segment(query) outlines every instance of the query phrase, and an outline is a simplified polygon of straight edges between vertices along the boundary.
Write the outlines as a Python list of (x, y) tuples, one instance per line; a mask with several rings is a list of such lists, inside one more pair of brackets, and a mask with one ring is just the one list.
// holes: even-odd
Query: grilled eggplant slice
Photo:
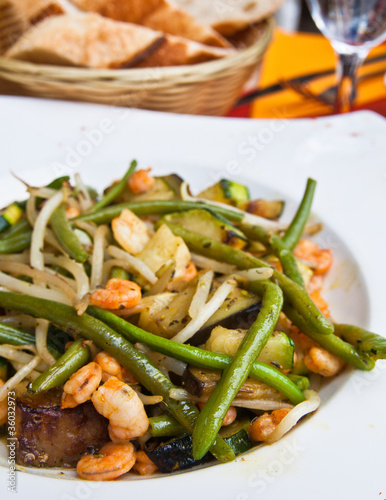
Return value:
[[(144, 450), (147, 455), (157, 466), (162, 473), (170, 473), (176, 470), (185, 470), (214, 460), (213, 455), (208, 452), (201, 460), (194, 460), (192, 450), (192, 438), (189, 434), (157, 445), (158, 441), (152, 440), (148, 442)], [(253, 445), (250, 439), (244, 423), (242, 425), (238, 424), (229, 426), (229, 429), (225, 428), (220, 431), (220, 434), (224, 439), (232, 448), (237, 456), (251, 449)], [(223, 430), (227, 431), (223, 435)]]
[[(199, 398), (206, 398), (210, 396), (221, 376), (221, 372), (217, 370), (212, 370), (195, 367), (190, 365), (186, 369), (183, 375), (183, 385), (190, 394)], [(259, 399), (266, 399), (274, 401), (282, 401), (286, 399), (280, 392), (264, 383), (255, 379), (247, 378), (236, 397), (250, 400)]]
[(83, 454), (90, 452), (90, 448), (96, 451), (109, 441), (108, 430), (108, 421), (96, 411), (92, 403), (88, 402), (71, 409), (61, 409), (61, 390), (59, 388), (32, 395), (25, 394), (16, 400), (16, 422), (15, 422), (17, 442), (16, 460), (19, 465), (39, 467), (75, 467), (77, 462)]

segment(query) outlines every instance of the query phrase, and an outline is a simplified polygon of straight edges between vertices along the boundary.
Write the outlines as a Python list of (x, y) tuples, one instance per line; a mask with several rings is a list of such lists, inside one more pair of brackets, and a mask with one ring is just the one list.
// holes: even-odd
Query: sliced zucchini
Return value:
[(182, 183), (184, 182), (182, 178), (179, 175), (175, 174), (170, 174), (165, 176), (159, 177), (162, 179), (167, 183), (170, 189), (174, 192), (174, 196), (173, 199), (181, 199), (181, 193), (180, 195), (181, 187)]
[(256, 199), (258, 200), (253, 200), (246, 203), (239, 204), (238, 207), (244, 210), (255, 215), (268, 219), (278, 219), (281, 215), (284, 209), (285, 201), (273, 200)]
[[(294, 351), (295, 348), (294, 343), (284, 332), (275, 331), (271, 336), (257, 359), (260, 362), (273, 365), (280, 370), (291, 370), (293, 367)], [(235, 354), (246, 333), (245, 329), (227, 329), (217, 325), (212, 331), (210, 336), (205, 345), (206, 349), (212, 351), (231, 355)]]
[[(212, 461), (214, 458), (211, 453), (207, 453), (202, 459), (198, 460), (193, 458), (192, 447), (192, 438), (189, 434), (184, 436), (176, 438), (160, 444), (151, 440), (147, 442), (144, 450), (147, 455), (157, 466), (162, 473), (170, 473), (174, 471), (187, 469)], [(246, 452), (253, 447), (253, 445), (245, 428), (243, 427), (223, 439), (232, 447), (236, 455)]]
[(203, 198), (209, 200), (217, 201), (235, 206), (239, 206), (240, 204), (248, 202), (250, 199), (249, 191), (247, 187), (241, 184), (225, 179), (221, 179), (220, 181), (206, 189), (197, 195), (199, 198)]
[(20, 220), (24, 213), (24, 209), (20, 203), (15, 202), (10, 205), (1, 213), (0, 218), (0, 233), (2, 233), (15, 224)]
[(161, 224), (165, 221), (172, 224), (176, 224), (181, 226), (188, 230), (204, 235), (221, 242), (226, 243), (233, 247), (241, 249), (245, 247), (248, 241), (247, 237), (237, 228), (228, 221), (210, 210), (196, 209), (186, 211), (173, 213), (163, 216), (157, 225)]
[[(189, 393), (199, 398), (205, 398), (210, 396), (221, 376), (221, 372), (217, 370), (212, 370), (195, 367), (190, 365), (185, 369), (183, 376), (183, 385)], [(274, 401), (281, 401), (285, 398), (279, 391), (258, 380), (250, 378), (247, 378), (236, 397), (251, 400), (262, 399), (266, 399)]]

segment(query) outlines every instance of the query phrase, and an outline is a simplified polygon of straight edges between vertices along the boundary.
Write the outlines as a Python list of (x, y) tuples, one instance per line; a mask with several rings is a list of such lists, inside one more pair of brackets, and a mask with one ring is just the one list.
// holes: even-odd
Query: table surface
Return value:
[[(319, 34), (309, 33), (287, 33), (279, 29), (276, 29), (273, 41), (264, 59), (260, 82), (260, 86), (264, 87), (276, 83), (281, 79), (288, 79), (311, 72), (335, 68), (335, 57), (332, 47), (326, 38)], [(290, 90), (285, 90), (279, 93), (257, 99), (252, 105), (235, 108), (230, 112), (228, 116), (262, 118), (299, 118), (329, 115), (334, 112), (330, 107), (305, 98)], [(386, 117), (386, 89), (384, 76), (378, 77), (360, 82), (358, 86), (358, 94), (354, 110), (360, 110), (365, 109), (374, 111)], [(309, 87), (312, 91), (321, 92), (335, 83), (335, 75), (315, 80)], [(386, 61), (369, 65), (360, 69), (359, 76), (382, 69), (386, 75)], [(386, 57), (386, 43), (370, 51), (370, 56), (384, 54)]]

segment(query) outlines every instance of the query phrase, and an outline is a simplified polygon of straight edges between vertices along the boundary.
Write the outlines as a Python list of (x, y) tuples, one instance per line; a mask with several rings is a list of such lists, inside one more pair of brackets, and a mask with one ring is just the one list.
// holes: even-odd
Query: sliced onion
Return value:
[(77, 313), (80, 317), (86, 311), (89, 305), (90, 299), (90, 294), (88, 293), (84, 295), (76, 306)]
[(93, 202), (90, 195), (88, 190), (81, 177), (79, 173), (76, 173), (74, 176), (75, 184), (78, 190), (78, 197), (82, 212), (86, 212), (87, 211), (93, 206)]
[[(6, 344), (2, 344), (0, 347), (0, 356), (10, 361), (14, 361), (22, 366), (30, 362), (33, 357), (36, 356), (37, 352), (36, 347), (29, 345), (15, 346)], [(42, 361), (37, 367), (37, 370), (41, 372), (46, 371), (49, 367), (49, 365)], [(30, 354), (24, 351), (29, 351), (32, 353)]]
[(8, 314), (10, 315), (0, 316), (0, 323), (9, 325), (21, 328), (35, 328), (36, 324), (36, 319), (31, 316), (24, 314)]
[(237, 271), (235, 274), (242, 277), (247, 279), (249, 281), (254, 281), (270, 279), (272, 277), (273, 273), (273, 269), (269, 267), (264, 267), (260, 268), (254, 268), (242, 271)]
[(6, 381), (0, 390), (0, 402), (4, 401), (7, 397), (9, 391), (10, 391), (25, 378), (38, 366), (40, 362), (40, 356), (35, 356), (32, 360), (21, 368), (21, 369), (17, 371), (15, 375)]
[(218, 309), (223, 303), (231, 291), (235, 288), (236, 284), (232, 282), (225, 281), (216, 291), (213, 296), (202, 309), (199, 316), (191, 320), (177, 335), (172, 338), (173, 341), (183, 343), (194, 335)]
[(53, 213), (60, 205), (63, 201), (64, 193), (62, 189), (53, 195), (45, 204), (38, 215), (33, 229), (30, 252), (30, 262), (32, 266), (40, 270), (44, 268), (43, 248), (44, 244), (45, 232), (48, 223)]
[(18, 262), (20, 263), (29, 264), (30, 260), (30, 256), (29, 251), (24, 251), (23, 253), (17, 254), (2, 254), (1, 256), (1, 260), (4, 261)]
[(293, 408), (283, 419), (278, 425), (274, 431), (270, 434), (266, 440), (267, 444), (271, 444), (277, 441), (293, 427), (295, 426), (300, 419), (307, 414), (312, 412), (316, 410), (319, 406), (321, 401), (319, 395), (315, 391), (309, 390), (304, 391), (304, 396), (306, 397), (306, 401), (300, 403)]
[(28, 221), (32, 228), (34, 227), (38, 214), (37, 215), (36, 204), (36, 197), (32, 195), (31, 194), (27, 201), (26, 206), (26, 217)]
[(98, 228), (98, 226), (97, 225), (93, 223), (89, 223), (81, 220), (74, 220), (73, 222), (78, 228), (82, 230), (88, 234), (93, 238), (95, 237), (95, 234)]
[(187, 182), (183, 182), (180, 191), (182, 200), (187, 201), (192, 201), (197, 202), (204, 203), (208, 205), (226, 209), (243, 215), (243, 223), (248, 223), (260, 226), (269, 231), (277, 232), (286, 229), (289, 225), (284, 224), (274, 221), (249, 213), (230, 205), (215, 201), (194, 197), (189, 194), (189, 186)]
[(171, 259), (166, 262), (156, 274), (158, 278), (157, 282), (152, 286), (146, 294), (147, 296), (154, 295), (161, 293), (165, 291), (169, 282), (172, 278), (176, 268), (176, 263), (175, 259)]
[(292, 409), (293, 405), (286, 403), (278, 401), (258, 399), (235, 398), (232, 403), (233, 406), (251, 409), (256, 410), (262, 410), (267, 411), (290, 407)]
[(66, 256), (68, 256), (67, 252), (64, 250), (57, 240), (52, 230), (48, 228), (45, 229), (44, 239), (45, 243), (46, 243), (52, 247), (57, 250), (62, 254)]
[(209, 270), (198, 280), (197, 287), (196, 291), (192, 299), (188, 312), (191, 318), (194, 319), (198, 316), (205, 305), (208, 298), (211, 286), (213, 280), (214, 274), (213, 270)]
[(131, 265), (131, 269), (135, 270), (137, 272), (150, 282), (148, 283), (154, 284), (157, 280), (156, 276), (146, 264), (140, 259), (133, 256), (127, 252), (115, 246), (112, 245), (107, 248), (107, 251), (112, 257), (126, 261), (127, 263)]
[(57, 190), (51, 189), (53, 188), (43, 187), (35, 187), (29, 186), (27, 189), (28, 193), (29, 193), (35, 197), (45, 198), (46, 199), (50, 198), (55, 194), (57, 193)]
[(89, 279), (84, 269), (83, 265), (74, 261), (68, 257), (64, 256), (59, 256), (57, 257), (49, 253), (45, 253), (44, 257), (46, 264), (52, 265), (56, 265), (63, 268), (72, 274), (77, 284), (77, 294), (78, 300), (82, 299), (84, 295), (88, 294), (90, 290)]
[(152, 405), (157, 404), (163, 401), (163, 397), (159, 395), (155, 395), (151, 396), (152, 395), (146, 395), (138, 391), (135, 391), (140, 399), (144, 405)]
[(42, 319), (38, 319), (35, 330), (36, 346), (37, 351), (42, 360), (46, 362), (50, 366), (54, 364), (56, 360), (49, 352), (47, 348), (47, 338), (49, 323), (49, 321)]
[(141, 303), (131, 308), (120, 309), (116, 310), (112, 310), (110, 311), (120, 317), (129, 317), (142, 312), (147, 306), (145, 303)]
[(57, 288), (67, 296), (74, 305), (76, 301), (76, 295), (73, 289), (59, 274), (52, 271), (34, 269), (30, 266), (25, 264), (14, 262), (5, 262), (0, 258), (0, 271), (4, 271), (21, 276), (24, 275), (35, 279), (38, 281), (50, 286)]
[(106, 244), (106, 237), (108, 233), (108, 225), (100, 225), (95, 234), (94, 243), (94, 247), (91, 262), (91, 269), (90, 287), (91, 291), (95, 290), (97, 287), (102, 285), (103, 275), (103, 271), (104, 255)]
[(231, 274), (237, 270), (236, 266), (221, 262), (202, 256), (198, 254), (192, 253), (191, 258), (196, 266), (203, 269), (208, 268), (212, 269), (216, 273), (227, 275)]
[(6, 288), (11, 291), (20, 293), (36, 297), (63, 303), (68, 305), (72, 305), (71, 300), (67, 299), (69, 298), (61, 292), (55, 290), (49, 289), (44, 288), (40, 286), (28, 283), (10, 276), (0, 271), (0, 284)]
[(169, 394), (170, 398), (174, 399), (178, 401), (189, 400), (194, 400), (198, 399), (196, 398), (189, 393), (184, 389), (180, 388), (174, 388), (170, 390)]

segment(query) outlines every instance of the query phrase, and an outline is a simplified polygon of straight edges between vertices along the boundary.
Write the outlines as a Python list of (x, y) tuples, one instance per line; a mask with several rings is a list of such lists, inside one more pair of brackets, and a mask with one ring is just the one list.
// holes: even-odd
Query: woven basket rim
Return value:
[(149, 84), (149, 78), (156, 80), (158, 84), (162, 82), (172, 81), (177, 78), (185, 80), (193, 79), (201, 81), (216, 74), (220, 74), (230, 68), (238, 67), (247, 64), (259, 55), (264, 53), (267, 48), (272, 37), (275, 22), (272, 15), (261, 23), (263, 27), (262, 32), (258, 39), (250, 46), (222, 59), (191, 65), (168, 67), (113, 69), (96, 69), (37, 64), (8, 58), (0, 56), (0, 72), (8, 71), (14, 73), (20, 73), (53, 78), (58, 81), (62, 80), (71, 81), (110, 80), (114, 81), (141, 82), (145, 81)]

